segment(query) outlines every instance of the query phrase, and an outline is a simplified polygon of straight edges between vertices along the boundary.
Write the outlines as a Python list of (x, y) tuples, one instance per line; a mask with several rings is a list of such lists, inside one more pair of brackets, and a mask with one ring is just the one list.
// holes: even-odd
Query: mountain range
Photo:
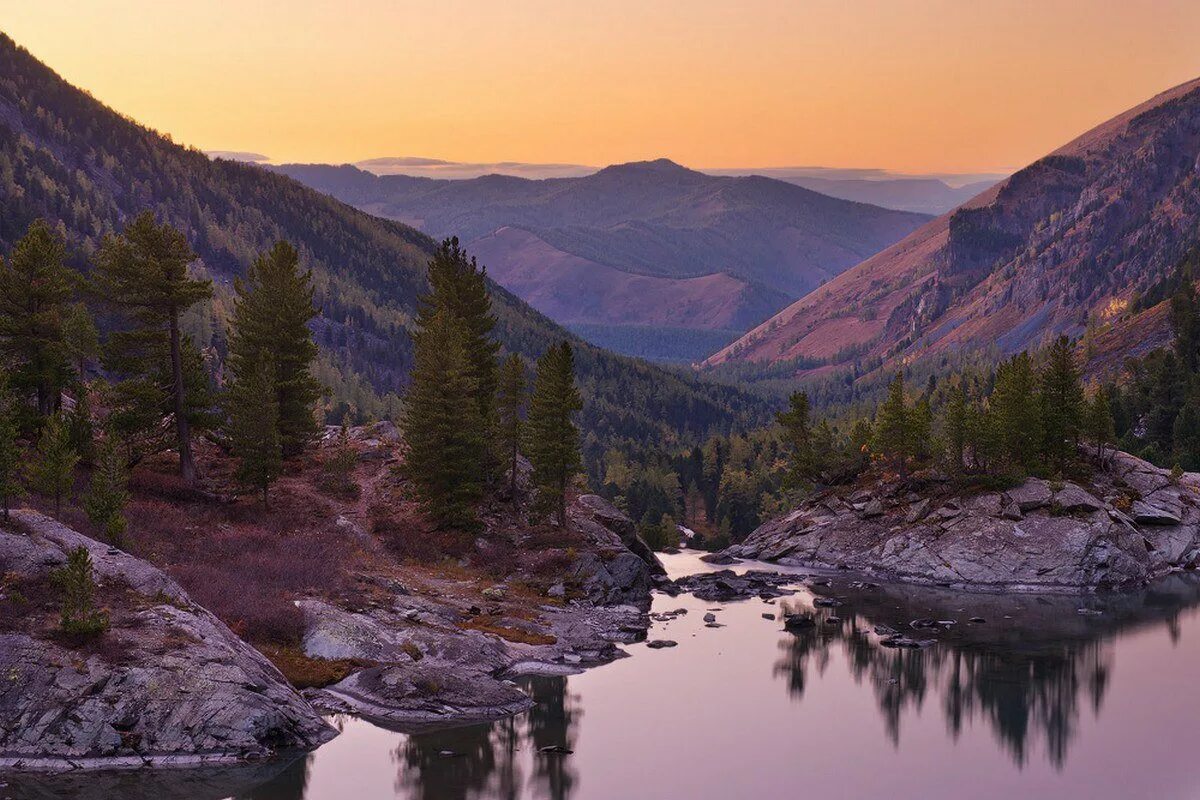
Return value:
[(700, 334), (721, 332), (727, 341), (844, 270), (913, 231), (929, 217), (829, 197), (790, 183), (760, 176), (713, 176), (661, 159), (610, 166), (588, 176), (535, 180), (493, 174), (469, 180), (440, 180), (399, 175), (378, 175), (352, 165), (281, 165), (273, 169), (370, 213), (412, 225), (435, 237), (455, 235), (484, 263), (495, 280), (555, 320), (609, 344), (626, 342), (644, 355), (666, 357), (662, 347), (678, 346), (681, 339), (696, 341), (701, 350), (676, 355), (702, 357), (712, 351), (712, 337)]
[(1083, 338), (1091, 362), (1113, 365), (1170, 340), (1164, 305), (1148, 302), (1200, 239), (1200, 79), (1162, 93), (1086, 133), (810, 293), (705, 361), (706, 367), (734, 364), (772, 365), (773, 374), (854, 376), (900, 365), (914, 365), (984, 353), (997, 357), (1040, 346), (1059, 334)]
[[(304, 266), (312, 271), (321, 313), (315, 331), (322, 353), (321, 371), (341, 400), (368, 412), (381, 395), (403, 390), (412, 360), (408, 330), (420, 295), (426, 291), (425, 265), (436, 244), (429, 236), (403, 224), (374, 217), (267, 169), (233, 160), (213, 159), (133, 122), (69, 84), (9, 38), (0, 33), (0, 253), (7, 253), (35, 218), (46, 218), (68, 239), (75, 263), (86, 271), (88, 259), (104, 236), (118, 232), (135, 215), (147, 209), (184, 232), (198, 257), (194, 270), (215, 280), (216, 299), (188, 320), (191, 335), (215, 359), (223, 350), (223, 316), (228, 313), (233, 281), (259, 253), (284, 238), (298, 248)], [(582, 416), (586, 456), (593, 466), (604, 449), (630, 441), (642, 445), (674, 443), (766, 417), (764, 404), (732, 388), (707, 384), (688, 374), (670, 372), (584, 344), (501, 287), (493, 285), (493, 306), (498, 319), (497, 333), (506, 349), (534, 359), (552, 343), (568, 338), (576, 343), (579, 378), (587, 401)]]

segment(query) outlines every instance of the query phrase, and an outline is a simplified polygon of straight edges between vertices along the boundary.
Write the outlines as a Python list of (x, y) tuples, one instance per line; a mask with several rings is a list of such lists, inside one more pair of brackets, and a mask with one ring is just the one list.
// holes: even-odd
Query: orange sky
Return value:
[(909, 172), (1001, 170), (1021, 166), (1155, 92), (1200, 75), (1200, 2), (905, 0), (886, 2), (806, 0), (586, 0), (459, 0), (327, 2), (229, 2), (0, 0), (0, 27), (66, 77), (124, 113), (197, 147), (262, 152), (279, 161), (351, 161), (388, 155), (415, 155), (467, 161), (509, 160), (603, 164), (665, 155), (693, 167), (835, 166), (880, 167)]

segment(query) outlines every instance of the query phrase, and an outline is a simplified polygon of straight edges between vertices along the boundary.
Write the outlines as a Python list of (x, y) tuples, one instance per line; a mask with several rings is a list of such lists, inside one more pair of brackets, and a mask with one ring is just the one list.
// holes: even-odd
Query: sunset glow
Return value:
[(387, 155), (417, 155), (469, 161), (510, 160), (602, 164), (664, 155), (698, 168), (795, 165), (870, 166), (910, 172), (1002, 170), (1017, 167), (1160, 90), (1200, 75), (1200, 5), (1193, 2), (1017, 2), (984, 4), (937, 0), (905, 2), (553, 2), (328, 2), (186, 3), (182, 2), (40, 3), (0, 1), (2, 29), (64, 75), (113, 107), (200, 148), (263, 152), (277, 161), (350, 161)]

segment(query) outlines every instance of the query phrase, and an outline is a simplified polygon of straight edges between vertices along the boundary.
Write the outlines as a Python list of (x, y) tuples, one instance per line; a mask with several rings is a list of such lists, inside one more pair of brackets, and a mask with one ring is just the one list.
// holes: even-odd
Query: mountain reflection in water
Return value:
[[(392, 731), (353, 717), (334, 717), (344, 734), (312, 754), (260, 764), (210, 769), (8, 779), (0, 798), (236, 798), (240, 800), (545, 799), (765, 796), (788, 794), (797, 785), (840, 797), (873, 797), (902, 780), (908, 797), (1047, 795), (1059, 797), (1198, 796), (1200, 781), (1152, 741), (1187, 741), (1200, 734), (1200, 704), (1187, 689), (1199, 663), (1200, 580), (1180, 574), (1133, 594), (1056, 596), (963, 594), (937, 589), (893, 585), (854, 589), (851, 578), (835, 577), (832, 587), (813, 586), (769, 605), (757, 599), (720, 605), (688, 597), (656, 597), (655, 610), (689, 609), (673, 622), (655, 624), (651, 637), (679, 640), (679, 648), (657, 651), (631, 645), (633, 657), (577, 676), (520, 678), (536, 704), (530, 711), (502, 721), (411, 733)], [(887, 648), (876, 625), (937, 642), (923, 649)], [(781, 613), (810, 613), (816, 625), (795, 633), (781, 631)], [(919, 619), (957, 621), (946, 629), (910, 626)], [(701, 617), (712, 608), (725, 628), (707, 629)], [(836, 609), (813, 605), (819, 596), (838, 598)], [(573, 754), (541, 753), (554, 745)]]

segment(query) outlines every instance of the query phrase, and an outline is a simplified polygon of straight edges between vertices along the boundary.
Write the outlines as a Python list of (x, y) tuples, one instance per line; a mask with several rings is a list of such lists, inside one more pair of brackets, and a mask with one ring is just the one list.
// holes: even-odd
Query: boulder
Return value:
[(1010, 500), (1015, 503), (1023, 513), (1043, 507), (1049, 503), (1053, 495), (1049, 485), (1046, 481), (1039, 478), (1029, 478), (1022, 485), (1009, 490), (1007, 494)]

